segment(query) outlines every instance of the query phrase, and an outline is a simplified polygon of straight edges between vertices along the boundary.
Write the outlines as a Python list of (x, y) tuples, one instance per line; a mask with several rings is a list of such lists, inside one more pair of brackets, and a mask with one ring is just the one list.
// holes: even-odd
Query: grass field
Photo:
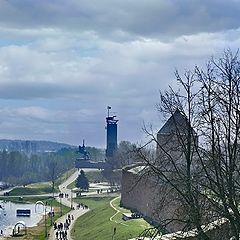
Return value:
[(120, 207), (120, 197), (116, 199), (112, 202), (112, 203), (114, 207), (120, 211), (122, 213), (130, 213), (132, 212), (128, 209)]
[(55, 183), (55, 184), (58, 189), (58, 186), (70, 177), (76, 170), (77, 169), (72, 168), (74, 169), (71, 169), (64, 173), (59, 177), (57, 179)]
[[(110, 205), (110, 201), (114, 198), (110, 197), (93, 197), (91, 198), (84, 198), (74, 200), (77, 202), (81, 202), (89, 206), (91, 210), (87, 213), (82, 216), (77, 220), (75, 225), (74, 230), (71, 234), (74, 240), (82, 239), (95, 240), (111, 240), (113, 233), (113, 229), (116, 228), (116, 232), (115, 239), (120, 240), (125, 240), (130, 238), (137, 237), (142, 231), (150, 226), (145, 220), (141, 219), (135, 219), (127, 221), (122, 221), (122, 214), (118, 213), (111, 222), (110, 219), (116, 212)], [(128, 210), (119, 207), (119, 198), (113, 203), (119, 210), (128, 212)]]
[(0, 196), (0, 200), (4, 200), (9, 201), (16, 203), (35, 203), (40, 200), (44, 202), (50, 198), (47, 196), (41, 196), (43, 197), (35, 196), (30, 196), (32, 197), (25, 196), (27, 197), (23, 196), (20, 200), (17, 196)]
[[(15, 188), (9, 192), (10, 196), (14, 196), (29, 195), (36, 195), (47, 194), (52, 192), (52, 188), (50, 184), (46, 183), (39, 183), (33, 186), (20, 187)], [(55, 189), (55, 193), (57, 190), (58, 189)]]
[[(37, 183), (29, 184), (24, 187), (18, 187), (9, 192), (11, 197), (12, 196), (31, 195), (36, 195), (47, 194), (52, 192), (52, 183), (50, 182), (41, 182)], [(54, 192), (58, 192), (58, 186), (70, 176), (76, 170), (72, 169), (63, 174), (57, 179), (55, 183), (55, 187)]]

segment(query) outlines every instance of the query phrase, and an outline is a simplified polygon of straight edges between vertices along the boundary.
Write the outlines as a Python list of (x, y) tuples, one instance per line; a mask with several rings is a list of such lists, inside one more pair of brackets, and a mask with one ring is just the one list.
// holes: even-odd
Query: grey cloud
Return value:
[[(68, 109), (63, 107), (59, 110), (50, 109), (49, 106), (44, 107), (34, 106), (23, 107), (8, 107), (0, 108), (0, 124), (1, 138), (22, 139), (35, 139), (52, 140), (66, 142), (74, 144), (78, 144), (83, 138), (89, 134), (88, 139), (92, 141), (95, 139), (93, 137), (94, 133), (90, 129), (95, 129), (102, 127), (103, 131), (99, 131), (101, 141), (104, 141), (104, 122), (99, 124), (101, 117), (96, 121), (94, 117), (96, 117), (96, 111), (89, 109)], [(60, 106), (64, 102), (59, 102)], [(99, 144), (99, 142), (94, 142), (94, 144)]]
[[(211, 55), (221, 53), (224, 48), (238, 49), (240, 43), (239, 30), (226, 30), (238, 27), (239, 20), (239, 2), (235, 1), (166, 1), (145, 0), (137, 1), (105, 1), (55, 0), (27, 1), (9, 0), (0, 2), (0, 93), (1, 107), (10, 103), (15, 109), (0, 113), (0, 128), (1, 136), (8, 136), (13, 138), (48, 139), (78, 144), (83, 138), (87, 138), (87, 142), (97, 146), (104, 145), (105, 137), (104, 123), (105, 117), (105, 107), (111, 104), (119, 119), (119, 140), (124, 139), (135, 141), (141, 139), (141, 129), (143, 122), (156, 122), (156, 130), (161, 124), (156, 118), (155, 104), (158, 100), (158, 89), (165, 90), (168, 84), (174, 85), (174, 71), (175, 67), (183, 71), (197, 64), (203, 64)], [(43, 107), (33, 109), (29, 106)]]
[(155, 91), (165, 88), (172, 81), (174, 69), (197, 64), (207, 60), (216, 50), (222, 51), (226, 44), (231, 44), (237, 48), (240, 42), (240, 38), (235, 36), (234, 42), (228, 41), (225, 34), (201, 34), (185, 37), (181, 37), (169, 43), (164, 43), (157, 40), (127, 42), (123, 43), (118, 43), (107, 41), (101, 41), (96, 44), (96, 49), (91, 52), (87, 49), (92, 49), (92, 42), (89, 46), (86, 42), (82, 42), (80, 47), (77, 39), (68, 39), (63, 38), (57, 39), (47, 39), (24, 46), (9, 46), (0, 48), (0, 98), (5, 99), (64, 98), (74, 98), (85, 101), (110, 99), (116, 101), (134, 101), (140, 95), (139, 103), (144, 104), (146, 98)]
[(189, 0), (171, 0), (148, 0), (118, 1), (106, 0), (102, 1), (96, 0), (91, 1), (85, 0), (59, 0), (50, 1), (46, 0), (37, 1), (27, 0), (5, 0), (0, 2), (0, 25), (15, 28), (29, 29), (40, 28), (58, 28), (70, 31), (92, 31), (102, 36), (114, 38), (115, 35), (128, 39), (130, 35), (141, 37), (152, 37), (167, 38), (171, 36), (176, 36), (192, 34), (203, 32), (210, 32), (223, 31), (229, 29), (235, 29), (239, 27), (239, 18), (240, 5), (238, 0), (231, 0), (227, 1), (221, 0), (215, 0), (211, 1), (205, 0), (197, 0), (193, 1)]

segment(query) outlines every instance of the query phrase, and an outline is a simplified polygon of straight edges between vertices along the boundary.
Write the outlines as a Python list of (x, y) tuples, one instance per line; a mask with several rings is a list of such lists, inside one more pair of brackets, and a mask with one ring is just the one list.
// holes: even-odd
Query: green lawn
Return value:
[(74, 167), (73, 169), (71, 169), (62, 174), (59, 178), (58, 177), (55, 183), (55, 184), (58, 189), (58, 186), (70, 177), (76, 170)]
[[(111, 208), (109, 203), (114, 198), (110, 197), (93, 197), (91, 198), (87, 198), (75, 199), (76, 202), (81, 202), (89, 206), (91, 210), (87, 213), (80, 217), (76, 222), (74, 229), (71, 234), (72, 234), (73, 239), (78, 240), (78, 239), (99, 240), (111, 240), (113, 233), (113, 229), (116, 228), (116, 232), (115, 239), (119, 240), (123, 240), (131, 238), (136, 237), (145, 229), (151, 227), (145, 220), (141, 219), (136, 219), (127, 221), (123, 221), (121, 213), (117, 214), (113, 219), (113, 223), (110, 219), (116, 212), (113, 208)], [(119, 198), (114, 203), (115, 206), (119, 207)], [(129, 210), (124, 210), (127, 212)]]
[[(29, 184), (24, 187), (18, 187), (10, 191), (10, 196), (14, 196), (29, 195), (36, 195), (47, 194), (52, 192), (52, 183), (50, 182), (41, 182), (37, 183)], [(58, 192), (58, 186), (70, 176), (72, 175), (75, 170), (73, 169), (70, 170), (63, 174), (56, 180), (55, 185), (55, 191), (53, 192)]]
[(120, 197), (116, 199), (112, 202), (114, 207), (118, 209), (120, 212), (125, 213), (130, 213), (132, 212), (128, 209), (120, 207), (120, 200), (121, 198)]
[(75, 181), (74, 181), (67, 186), (68, 189), (72, 189), (76, 187), (75, 185)]
[[(50, 185), (44, 184), (46, 185), (42, 184), (41, 187), (39, 183), (39, 187), (30, 187), (32, 186), (26, 187), (19, 187), (15, 188), (9, 192), (10, 196), (14, 196), (29, 195), (34, 195), (47, 194), (52, 192), (52, 187)], [(55, 191), (56, 193), (56, 188)]]
[(29, 197), (27, 196), (23, 196), (20, 200), (18, 196), (0, 196), (0, 200), (4, 200), (9, 201), (16, 203), (35, 203), (40, 200), (44, 202), (50, 198), (48, 196), (44, 196), (38, 197), (40, 196), (33, 196)]

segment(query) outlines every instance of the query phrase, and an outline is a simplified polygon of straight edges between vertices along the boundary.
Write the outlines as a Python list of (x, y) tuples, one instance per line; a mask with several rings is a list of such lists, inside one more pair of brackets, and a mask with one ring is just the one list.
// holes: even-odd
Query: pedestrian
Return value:
[(56, 239), (58, 239), (58, 231), (56, 231)]

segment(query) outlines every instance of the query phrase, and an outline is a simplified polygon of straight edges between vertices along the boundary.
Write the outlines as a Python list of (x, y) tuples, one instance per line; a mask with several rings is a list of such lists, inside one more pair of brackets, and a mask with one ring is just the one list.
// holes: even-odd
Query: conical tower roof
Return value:
[[(189, 125), (188, 125), (189, 123), (187, 117), (182, 113), (181, 113), (179, 109), (176, 109), (176, 110), (173, 115), (172, 115), (158, 132), (158, 134), (175, 134), (173, 133), (187, 134), (187, 130)], [(197, 133), (191, 128), (193, 132), (194, 135)]]

